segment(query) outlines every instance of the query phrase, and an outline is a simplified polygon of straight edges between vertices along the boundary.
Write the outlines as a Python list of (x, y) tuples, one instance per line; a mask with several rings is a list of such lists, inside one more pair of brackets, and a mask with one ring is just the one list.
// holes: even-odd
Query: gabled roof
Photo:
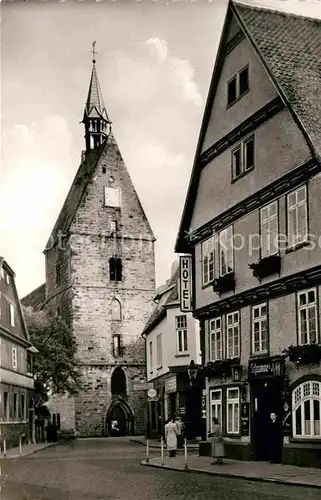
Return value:
[(142, 335), (148, 334), (160, 321), (166, 317), (166, 308), (170, 305), (178, 300), (178, 285), (179, 275), (180, 271), (179, 266), (171, 277), (166, 287), (160, 295), (164, 294), (168, 292), (169, 293), (163, 305), (161, 306), (157, 305), (153, 311), (146, 324), (142, 333)]
[(41, 308), (41, 307), (44, 303), (46, 299), (46, 284), (42, 284), (37, 288), (21, 299), (21, 304), (26, 307), (31, 307), (35, 309)]
[(91, 118), (98, 117), (102, 118), (110, 123), (104, 102), (99, 82), (97, 74), (96, 67), (95, 63), (93, 63), (93, 67), (87, 99), (84, 113), (84, 117), (86, 116)]
[(175, 247), (175, 252), (182, 253), (188, 251), (184, 240), (189, 228), (200, 175), (198, 160), (210, 115), (223, 62), (222, 51), (231, 18), (235, 15), (243, 31), (270, 77), (281, 97), (304, 136), (312, 154), (320, 160), (321, 154), (321, 102), (317, 89), (321, 89), (321, 21), (317, 19), (312, 19), (263, 8), (246, 6), (230, 1), (220, 41), (199, 137), (191, 176)]
[[(95, 169), (98, 161), (106, 145), (106, 141), (104, 141), (98, 149), (87, 151), (83, 160), (77, 172), (59, 215), (52, 232), (47, 243), (45, 251), (51, 248), (55, 243), (59, 232), (61, 231), (61, 234), (67, 233), (73, 221), (79, 206), (85, 193), (93, 172)], [(110, 133), (107, 141), (110, 142), (113, 140), (112, 133)]]

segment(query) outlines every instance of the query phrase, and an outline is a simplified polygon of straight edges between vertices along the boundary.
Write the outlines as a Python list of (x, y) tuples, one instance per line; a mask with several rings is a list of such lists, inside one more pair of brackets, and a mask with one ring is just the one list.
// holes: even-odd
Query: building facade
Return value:
[(276, 413), (282, 424), (282, 458), (284, 462), (300, 465), (321, 465), (321, 432), (320, 301), (321, 273), (320, 222), (318, 211), (321, 198), (321, 129), (318, 117), (321, 109), (321, 101), (316, 89), (321, 83), (315, 64), (320, 60), (321, 25), (320, 21), (258, 8), (247, 7), (230, 2), (214, 69), (190, 183), (176, 245), (176, 251), (190, 253), (193, 259), (193, 314), (201, 323), (201, 344), (206, 376), (207, 431), (211, 432), (213, 416), (218, 417), (223, 429), (227, 456), (240, 459), (268, 460), (268, 429), (270, 413)]
[(154, 297), (155, 307), (145, 327), (142, 335), (146, 344), (146, 359), (147, 381), (151, 382), (156, 392), (155, 400), (148, 403), (149, 435), (158, 435), (163, 433), (164, 425), (167, 420), (173, 416), (180, 416), (185, 424), (185, 430), (187, 438), (200, 436), (200, 406), (201, 398), (200, 391), (191, 385), (188, 370), (191, 360), (197, 365), (201, 363), (200, 350), (199, 325), (197, 320), (193, 318), (192, 313), (181, 313), (178, 293), (179, 283), (179, 271), (178, 264), (174, 263), (172, 267), (172, 274), (167, 283), (158, 289)]
[[(133, 385), (140, 382), (145, 376), (145, 361), (144, 344), (141, 333), (150, 312), (150, 303), (155, 290), (154, 236), (115, 140), (100, 89), (94, 60), (89, 90), (83, 118), (86, 148), (82, 155), (82, 161), (45, 249), (46, 273), (45, 295), (42, 306), (62, 317), (71, 327), (77, 343), (77, 357), (83, 373), (84, 389), (76, 398), (55, 396), (49, 403), (50, 411), (60, 415), (61, 431), (74, 430), (81, 436), (110, 436), (112, 422), (116, 421), (121, 435), (145, 433), (145, 394), (133, 391)], [(23, 302), (27, 305), (34, 300), (32, 292)]]
[(32, 355), (34, 349), (29, 341), (25, 323), (15, 284), (15, 273), (4, 259), (0, 256), (0, 395), (1, 399), (0, 412), (1, 444), (5, 439), (7, 448), (17, 446), (21, 437), (23, 442), (34, 442), (34, 426), (33, 397), (34, 381), (32, 373)]

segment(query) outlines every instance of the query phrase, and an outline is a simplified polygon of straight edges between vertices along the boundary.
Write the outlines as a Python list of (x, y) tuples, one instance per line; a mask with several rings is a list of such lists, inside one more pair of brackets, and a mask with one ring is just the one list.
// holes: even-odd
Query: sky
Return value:
[[(108, 114), (113, 123), (113, 132), (156, 238), (156, 281), (158, 287), (169, 278), (171, 265), (175, 259), (174, 246), (186, 194), (211, 76), (227, 6), (227, 0), (55, 0), (31, 1), (4, 0), (2, 4), (1, 91), (0, 237), (0, 253), (14, 270), (19, 294), (21, 298), (45, 281), (45, 261), (43, 251), (79, 165), (84, 144), (82, 115), (87, 95), (92, 65), (92, 41), (96, 41), (98, 75)], [(309, 16), (321, 18), (321, 0), (241, 0), (245, 4), (263, 6)]]

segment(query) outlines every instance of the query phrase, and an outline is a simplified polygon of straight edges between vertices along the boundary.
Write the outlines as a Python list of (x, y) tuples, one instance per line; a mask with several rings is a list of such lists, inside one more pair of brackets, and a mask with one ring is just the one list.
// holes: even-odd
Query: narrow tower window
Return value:
[(122, 279), (122, 262), (120, 258), (117, 258), (113, 257), (109, 259), (109, 266), (110, 280), (113, 281), (121, 281)]

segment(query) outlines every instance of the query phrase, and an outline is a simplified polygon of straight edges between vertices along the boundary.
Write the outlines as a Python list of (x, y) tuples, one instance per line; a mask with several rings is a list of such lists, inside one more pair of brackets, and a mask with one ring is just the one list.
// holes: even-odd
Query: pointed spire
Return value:
[(92, 73), (89, 88), (86, 104), (84, 112), (83, 122), (85, 126), (86, 149), (89, 150), (94, 149), (100, 145), (107, 136), (110, 130), (111, 121), (109, 119), (104, 102), (96, 70), (96, 61), (95, 57), (97, 53), (95, 49), (96, 42), (94, 40), (92, 49), (93, 58), (92, 62), (93, 64)]

